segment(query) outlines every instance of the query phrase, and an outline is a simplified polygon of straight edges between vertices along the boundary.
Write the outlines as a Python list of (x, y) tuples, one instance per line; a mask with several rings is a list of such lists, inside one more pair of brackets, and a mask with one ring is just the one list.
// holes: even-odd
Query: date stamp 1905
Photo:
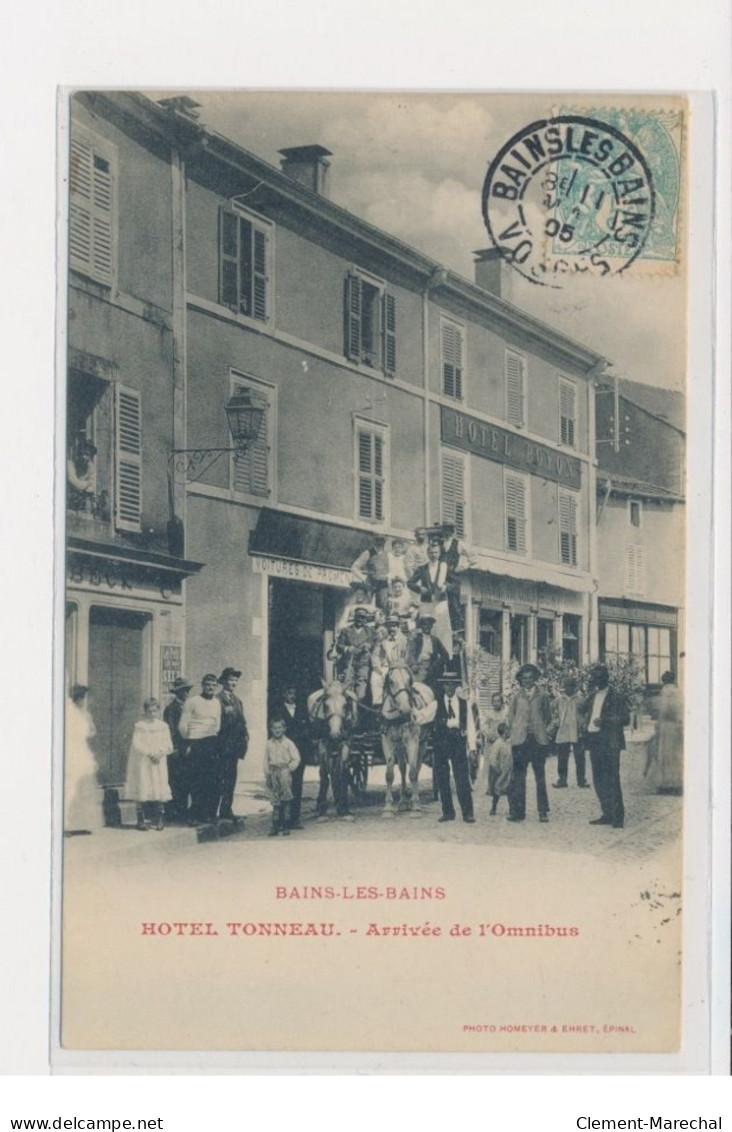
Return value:
[(482, 200), (483, 216), (490, 238), (506, 260), (530, 282), (559, 288), (567, 275), (580, 273), (601, 276), (626, 272), (633, 264), (664, 275), (675, 268), (678, 258), (679, 202), (681, 178), (681, 112), (607, 110), (592, 116), (568, 113), (533, 122), (510, 138), (491, 161), (484, 184)]

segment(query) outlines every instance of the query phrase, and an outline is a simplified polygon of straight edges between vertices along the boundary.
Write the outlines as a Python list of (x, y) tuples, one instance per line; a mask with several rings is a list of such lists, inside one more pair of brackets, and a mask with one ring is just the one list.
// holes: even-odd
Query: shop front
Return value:
[(601, 657), (606, 658), (622, 658), (633, 657), (637, 664), (640, 676), (651, 689), (660, 687), (662, 674), (668, 670), (678, 676), (679, 652), (678, 648), (679, 612), (676, 608), (649, 603), (632, 602), (621, 599), (602, 598), (599, 603), (600, 641)]

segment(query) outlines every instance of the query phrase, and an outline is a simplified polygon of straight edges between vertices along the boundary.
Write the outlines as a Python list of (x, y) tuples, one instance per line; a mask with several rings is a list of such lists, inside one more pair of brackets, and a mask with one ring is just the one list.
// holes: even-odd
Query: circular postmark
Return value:
[(515, 134), (500, 150), (489, 166), (483, 189), (482, 210), (489, 237), (502, 256), (530, 282), (560, 288), (564, 276), (581, 273), (599, 276), (623, 272), (642, 254), (655, 216), (656, 199), (650, 168), (639, 148), (622, 132), (604, 121), (568, 114), (534, 122)]

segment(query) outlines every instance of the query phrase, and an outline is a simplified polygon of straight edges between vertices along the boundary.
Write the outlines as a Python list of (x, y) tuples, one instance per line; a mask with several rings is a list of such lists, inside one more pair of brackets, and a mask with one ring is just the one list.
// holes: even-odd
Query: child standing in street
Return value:
[(497, 736), (490, 750), (488, 760), (488, 793), (492, 798), (490, 816), (495, 816), (497, 812), (497, 806), (500, 795), (507, 795), (513, 766), (513, 757), (511, 745), (509, 739), (510, 731), (507, 723), (503, 721), (497, 724)]
[(135, 723), (128, 762), (125, 796), (137, 803), (137, 830), (147, 832), (146, 809), (155, 823), (155, 830), (162, 831), (164, 827), (163, 813), (165, 803), (171, 800), (172, 795), (168, 784), (167, 757), (174, 752), (169, 727), (159, 716), (160, 706), (155, 698), (145, 700), (143, 717)]
[[(481, 730), (483, 745), (483, 751), (485, 759), (486, 777), (489, 760), (490, 750), (498, 738), (498, 726), (506, 720), (507, 709), (500, 692), (494, 692), (491, 697), (491, 708), (483, 716), (481, 722)], [(486, 795), (491, 795), (490, 782), (487, 783)]]
[(554, 788), (566, 788), (568, 784), (568, 773), (570, 750), (574, 753), (577, 786), (581, 788), (590, 788), (586, 778), (586, 765), (585, 752), (580, 739), (579, 729), (578, 712), (581, 699), (578, 682), (573, 676), (567, 676), (563, 683), (563, 688), (556, 701), (555, 712), (557, 728), (554, 740), (558, 759), (558, 780), (553, 784)]
[(267, 788), (273, 805), (272, 827), (268, 836), (275, 836), (281, 832), (285, 836), (290, 835), (290, 804), (293, 798), (292, 781), (292, 772), (299, 766), (301, 759), (297, 747), (285, 734), (286, 726), (283, 718), (273, 718), (270, 722), (270, 738), (265, 747), (264, 768)]

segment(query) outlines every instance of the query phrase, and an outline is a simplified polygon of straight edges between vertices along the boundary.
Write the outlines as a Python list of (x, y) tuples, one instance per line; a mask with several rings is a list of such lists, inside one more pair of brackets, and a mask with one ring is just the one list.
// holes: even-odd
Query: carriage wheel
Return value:
[(369, 762), (367, 753), (363, 751), (362, 752), (352, 753), (349, 763), (349, 780), (352, 791), (357, 802), (361, 800), (366, 791), (368, 779)]

